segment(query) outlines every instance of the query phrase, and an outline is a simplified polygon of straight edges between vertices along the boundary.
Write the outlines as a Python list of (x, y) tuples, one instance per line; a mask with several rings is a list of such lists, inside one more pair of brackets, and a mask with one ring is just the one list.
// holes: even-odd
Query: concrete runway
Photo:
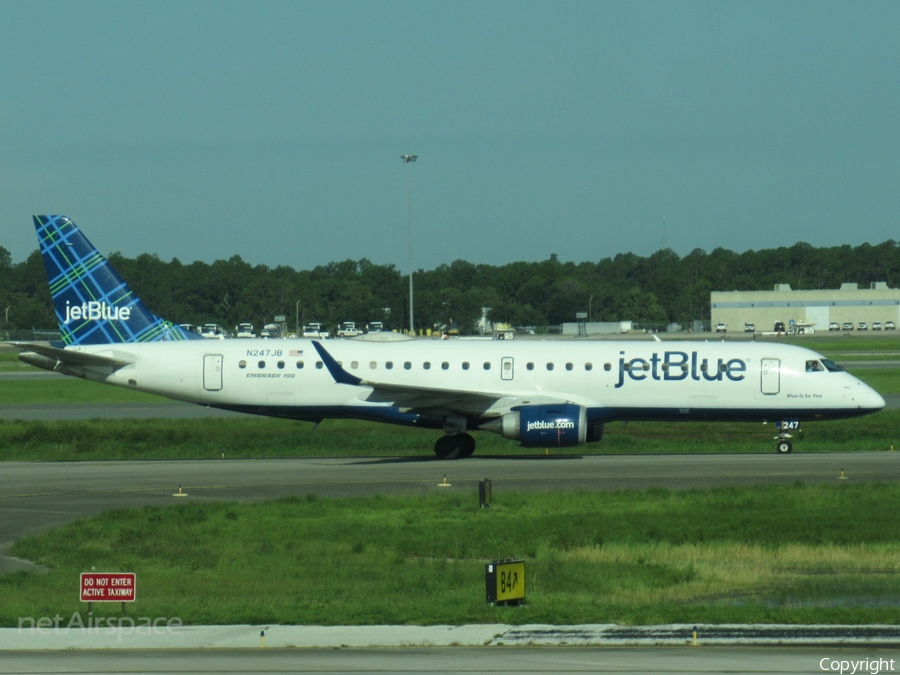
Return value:
[[(211, 651), (207, 650), (69, 651), (36, 653), (5, 652), (0, 660), (0, 674), (149, 673), (317, 673), (340, 674), (415, 673), (452, 674), (489, 673), (500, 675), (527, 673), (642, 673), (664, 675), (692, 673), (761, 673), (770, 674), (839, 672), (830, 664), (842, 662), (881, 662), (881, 672), (896, 672), (900, 667), (900, 650), (875, 647), (829, 647), (787, 646), (772, 648), (738, 646), (698, 647), (685, 646), (628, 648), (594, 647), (475, 647), (279, 650), (269, 649)], [(857, 669), (857, 673), (874, 672)]]

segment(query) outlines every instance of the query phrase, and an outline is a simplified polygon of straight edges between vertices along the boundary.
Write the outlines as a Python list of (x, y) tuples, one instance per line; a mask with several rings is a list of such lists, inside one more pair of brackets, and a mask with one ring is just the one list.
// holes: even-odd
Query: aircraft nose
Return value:
[(877, 392), (873, 389), (870, 388), (869, 391), (868, 402), (867, 407), (875, 410), (879, 410), (885, 408), (885, 401), (883, 397)]

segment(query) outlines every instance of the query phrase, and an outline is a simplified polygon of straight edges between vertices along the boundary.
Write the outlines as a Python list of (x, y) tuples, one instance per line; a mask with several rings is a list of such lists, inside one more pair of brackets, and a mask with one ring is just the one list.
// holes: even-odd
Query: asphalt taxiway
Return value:
[[(678, 489), (804, 481), (832, 483), (900, 480), (900, 452), (877, 452), (699, 455), (528, 455), (475, 457), (458, 462), (442, 462), (430, 457), (384, 458), (354, 458), (66, 462), (4, 462), (0, 474), (0, 547), (20, 537), (114, 508), (211, 500), (262, 500), (291, 495), (315, 494), (326, 497), (380, 494), (469, 493), (476, 504), (480, 479), (491, 478), (495, 497), (504, 490), (539, 490), (578, 489), (600, 491), (619, 489), (673, 488)], [(180, 490), (187, 497), (174, 497)]]

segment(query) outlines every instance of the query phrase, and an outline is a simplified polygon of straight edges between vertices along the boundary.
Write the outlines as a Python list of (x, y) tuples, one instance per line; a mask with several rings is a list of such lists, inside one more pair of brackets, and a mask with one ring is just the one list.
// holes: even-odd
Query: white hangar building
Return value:
[(836, 323), (840, 326), (850, 322), (856, 330), (863, 321), (870, 330), (877, 321), (883, 326), (889, 322), (900, 325), (900, 289), (890, 289), (885, 282), (872, 282), (871, 288), (861, 289), (854, 283), (844, 283), (839, 290), (792, 290), (789, 284), (777, 284), (773, 291), (737, 291), (729, 292), (715, 291), (711, 293), (711, 321), (714, 331), (717, 324), (725, 323), (729, 332), (743, 332), (745, 323), (753, 323), (757, 331), (772, 331), (776, 322), (783, 322), (787, 328), (792, 320), (797, 326), (813, 326), (816, 331), (827, 331), (830, 324)]

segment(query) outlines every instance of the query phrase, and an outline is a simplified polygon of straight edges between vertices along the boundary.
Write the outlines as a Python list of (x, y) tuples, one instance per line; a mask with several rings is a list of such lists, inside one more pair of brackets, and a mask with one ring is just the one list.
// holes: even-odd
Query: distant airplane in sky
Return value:
[(245, 339), (207, 340), (151, 313), (71, 220), (63, 216), (34, 216), (63, 343), (12, 343), (20, 349), (20, 359), (39, 368), (202, 405), (254, 414), (318, 422), (327, 418), (353, 418), (443, 431), (433, 447), (438, 459), (470, 457), (476, 448), (472, 431), (490, 431), (520, 442), (525, 447), (572, 447), (599, 441), (608, 421), (772, 421), (778, 427), (777, 452), (791, 453), (791, 435), (802, 421), (845, 418), (877, 412), (886, 404), (877, 392), (820, 354), (801, 347), (767, 342), (508, 340), (418, 340), (398, 335), (392, 340)]

